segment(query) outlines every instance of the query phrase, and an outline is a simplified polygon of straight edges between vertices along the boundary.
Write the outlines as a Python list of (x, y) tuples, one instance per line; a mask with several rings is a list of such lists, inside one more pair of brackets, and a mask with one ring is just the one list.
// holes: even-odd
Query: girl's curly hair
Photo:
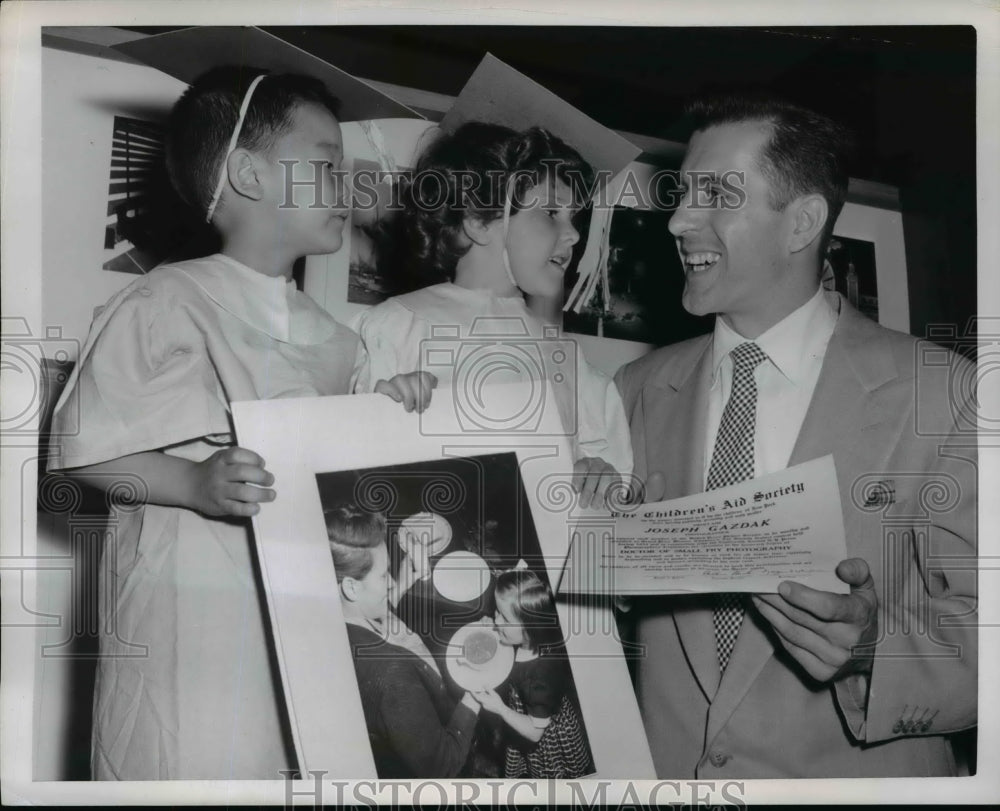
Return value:
[(410, 277), (404, 288), (413, 289), (454, 279), (458, 261), (470, 248), (462, 226), (467, 215), (486, 223), (502, 217), (509, 182), (513, 177), (512, 210), (522, 208), (527, 192), (540, 183), (558, 179), (568, 185), (578, 200), (585, 202), (593, 185), (593, 170), (577, 151), (544, 129), (536, 127), (520, 132), (500, 125), (470, 121), (452, 132), (442, 134), (422, 153), (411, 176), (404, 180), (400, 191), (401, 210), (378, 235), (380, 263), (385, 277)]

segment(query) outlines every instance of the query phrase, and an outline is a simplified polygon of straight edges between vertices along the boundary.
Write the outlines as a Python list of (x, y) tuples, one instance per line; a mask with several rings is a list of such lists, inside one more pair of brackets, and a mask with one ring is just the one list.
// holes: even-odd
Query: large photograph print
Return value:
[[(369, 739), (379, 779), (450, 777), (583, 777), (594, 770), (554, 599), (514, 451), (316, 475), (334, 562)], [(531, 722), (534, 741), (504, 721), (501, 712), (458, 708), (466, 692), (488, 700), (491, 691), (505, 708)], [(381, 581), (382, 566), (366, 567), (376, 549), (389, 577)], [(377, 543), (368, 553), (358, 552), (358, 542)]]
[(568, 549), (571, 523), (580, 517), (571, 488), (572, 463), (554, 409), (542, 409), (540, 431), (529, 435), (485, 430), (539, 395), (526, 384), (493, 385), (483, 403), (492, 413), (478, 433), (459, 420), (453, 388), (436, 389), (428, 411), (409, 414), (382, 394), (234, 404), (239, 442), (258, 449), (275, 478), (278, 495), (253, 521), (299, 773), (321, 769), (331, 776), (378, 779), (652, 777), (652, 764), (613, 616), (605, 606), (553, 597)]

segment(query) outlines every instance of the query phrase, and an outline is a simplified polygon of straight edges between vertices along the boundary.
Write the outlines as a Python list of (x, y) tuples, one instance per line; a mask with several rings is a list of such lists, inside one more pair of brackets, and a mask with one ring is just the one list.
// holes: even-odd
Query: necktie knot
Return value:
[(751, 372), (759, 365), (768, 359), (767, 355), (756, 343), (747, 341), (734, 348), (730, 353), (732, 359), (734, 364), (734, 372), (742, 372), (746, 371)]

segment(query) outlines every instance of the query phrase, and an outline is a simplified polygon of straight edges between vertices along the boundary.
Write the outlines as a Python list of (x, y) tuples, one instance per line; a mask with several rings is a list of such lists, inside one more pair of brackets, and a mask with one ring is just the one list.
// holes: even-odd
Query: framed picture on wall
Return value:
[[(608, 184), (606, 195), (581, 216), (579, 229), (586, 244), (578, 263), (570, 267), (565, 280), (568, 305), (563, 314), (563, 329), (577, 340), (589, 362), (611, 377), (623, 365), (657, 347), (681, 341), (712, 330), (713, 318), (692, 315), (683, 308), (681, 297), (684, 285), (684, 273), (673, 236), (667, 227), (675, 204), (673, 169), (685, 150), (683, 145), (660, 140), (657, 147), (662, 154), (656, 163), (634, 161)], [(599, 276), (603, 257), (607, 272), (606, 284)]]
[[(384, 637), (419, 635), (440, 676), (423, 675), (432, 690), (460, 701), (469, 677), (492, 677), (487, 686), (510, 703), (515, 672), (493, 673), (505, 622), (496, 621), (501, 579), (519, 569), (554, 592), (569, 548), (570, 526), (580, 515), (571, 488), (572, 462), (553, 409), (543, 409), (537, 433), (516, 433), (470, 428), (456, 404), (454, 389), (436, 389), (430, 406), (423, 414), (405, 413), (400, 405), (379, 394), (234, 403), (233, 412), (239, 442), (260, 452), (274, 476), (278, 496), (252, 520), (299, 772), (321, 769), (330, 777), (399, 778), (401, 747), (385, 747), (385, 731), (374, 727), (372, 680), (385, 680), (390, 663), (401, 692), (414, 686), (398, 674), (399, 655), (389, 656), (378, 638), (357, 630), (358, 609), (346, 585), (348, 563), (335, 564), (329, 539), (337, 537), (329, 516), (344, 506), (385, 520), (386, 567), (404, 583), (403, 552), (416, 559), (409, 536), (428, 538), (423, 571), (398, 598), (393, 626)], [(579, 718), (578, 733), (560, 732), (560, 741), (581, 756), (579, 773), (590, 776), (652, 778), (653, 766), (613, 615), (607, 607), (560, 599), (552, 601), (566, 667), (561, 689)], [(463, 776), (503, 777), (508, 757), (485, 708), (477, 722)], [(529, 383), (495, 385), (482, 402), (484, 427), (502, 425), (503, 415), (522, 414), (525, 401), (537, 399)], [(440, 773), (409, 774), (413, 777), (442, 777)], [(423, 771), (444, 768), (434, 760)], [(292, 434), (280, 426), (297, 426)]]
[(884, 326), (909, 333), (910, 321), (906, 263), (901, 212), (848, 202), (839, 216), (828, 248), (824, 266), (824, 286), (841, 293), (863, 313)]
[[(376, 305), (400, 291), (400, 280), (394, 277), (391, 259), (380, 255), (379, 249), (386, 244), (379, 234), (399, 213), (399, 177), (386, 175), (377, 162), (359, 158), (352, 161), (352, 204), (349, 217), (350, 231), (348, 242), (349, 268), (347, 299), (351, 304)], [(396, 167), (403, 176), (412, 173), (412, 169)]]
[(169, 180), (165, 157), (165, 124), (115, 114), (113, 121), (106, 214), (104, 229), (102, 269), (141, 276), (162, 263), (207, 255), (220, 249), (219, 237), (200, 215), (183, 203)]
[[(607, 294), (599, 284), (588, 302), (578, 312), (568, 311), (564, 313), (563, 325), (566, 332), (657, 346), (667, 345), (709, 331), (711, 320), (686, 313), (681, 302), (684, 274), (673, 236), (666, 227), (673, 211), (651, 208), (641, 208), (619, 205), (614, 207), (611, 218), (607, 260), (608, 282)], [(576, 280), (572, 273), (567, 275), (567, 289), (571, 289)]]
[[(681, 302), (685, 276), (668, 224), (674, 210), (641, 205), (629, 206), (618, 205), (611, 212), (607, 251), (608, 284), (606, 290), (599, 284), (580, 310), (564, 312), (564, 331), (577, 334), (589, 360), (610, 375), (623, 363), (643, 354), (651, 348), (677, 342), (712, 330), (713, 316), (696, 317), (685, 311)], [(848, 202), (839, 216), (824, 262), (824, 287), (842, 293), (856, 308), (882, 325), (908, 333), (910, 324), (906, 266), (901, 214), (897, 211)], [(591, 227), (586, 250), (577, 269), (597, 262), (599, 236)], [(576, 275), (567, 275), (567, 291), (576, 283)]]
[[(303, 290), (339, 320), (347, 324), (358, 313), (398, 292), (398, 280), (392, 277), (392, 268), (380, 267), (375, 251), (376, 244), (372, 237), (377, 224), (395, 215), (398, 204), (397, 191), (390, 182), (373, 146), (360, 122), (343, 122), (341, 126), (344, 142), (344, 153), (352, 158), (345, 165), (349, 166), (354, 184), (350, 229), (345, 229), (343, 246), (336, 253), (306, 257)], [(376, 125), (384, 144), (384, 152), (392, 157), (395, 172), (404, 173), (413, 165), (415, 157), (437, 129), (434, 122), (418, 119), (384, 119), (369, 123)]]

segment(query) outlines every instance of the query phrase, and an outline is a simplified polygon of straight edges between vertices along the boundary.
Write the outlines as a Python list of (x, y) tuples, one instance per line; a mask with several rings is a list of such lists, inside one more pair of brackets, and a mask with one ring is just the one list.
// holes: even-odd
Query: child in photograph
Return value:
[[(448, 691), (438, 665), (418, 635), (412, 632), (390, 609), (405, 586), (395, 589), (388, 568), (385, 519), (382, 514), (365, 512), (350, 504), (325, 510), (326, 525), (365, 718), (379, 779), (444, 778), (459, 776), (469, 756), (481, 705), (467, 692), (457, 702)], [(401, 565), (401, 575), (411, 583), (420, 578), (423, 563), (406, 554)]]
[[(92, 764), (94, 779), (280, 779), (290, 765), (262, 595), (256, 582), (248, 518), (275, 497), (273, 477), (257, 453), (235, 446), (228, 404), (234, 401), (350, 393), (359, 357), (358, 337), (295, 288), (292, 265), (303, 256), (338, 251), (348, 210), (333, 177), (343, 158), (336, 100), (317, 78), (232, 67), (212, 70), (195, 81), (173, 108), (168, 124), (167, 157), (171, 180), (180, 195), (220, 231), (221, 253), (159, 267), (118, 292), (98, 313), (54, 416), (51, 470), (61, 470), (105, 490), (131, 486), (138, 504), (118, 506), (111, 516), (102, 570), (102, 635), (95, 691)], [(412, 374), (372, 386), (415, 409), (430, 397), (427, 382)], [(288, 182), (314, 179), (317, 165), (324, 169), (314, 184)], [(73, 432), (76, 402), (79, 406), (79, 430)]]
[(535, 573), (524, 567), (498, 574), (495, 589), (496, 611), (494, 621), (501, 644), (515, 647), (515, 662), (508, 682), (507, 703), (493, 689), (472, 694), (486, 711), (497, 714), (507, 727), (510, 740), (506, 750), (504, 776), (508, 778), (577, 778), (593, 772), (593, 763), (577, 707), (570, 669), (551, 592)]
[[(580, 236), (573, 223), (582, 200), (581, 186), (589, 188), (592, 169), (575, 150), (547, 131), (535, 127), (521, 133), (500, 125), (469, 122), (439, 136), (422, 154), (402, 195), (403, 208), (391, 235), (402, 242), (394, 247), (391, 255), (405, 257), (409, 267), (389, 270), (416, 274), (427, 287), (388, 300), (361, 313), (352, 324), (361, 335), (367, 350), (367, 364), (359, 380), (360, 390), (369, 390), (371, 381), (409, 369), (429, 367), (422, 353), (435, 327), (459, 327), (453, 349), (460, 354), (464, 339), (472, 339), (467, 348), (475, 349), (476, 329), (485, 326), (498, 345), (491, 357), (499, 362), (517, 355), (518, 350), (505, 351), (505, 341), (530, 345), (540, 358), (573, 447), (577, 474), (605, 470), (613, 478), (631, 473), (632, 458), (625, 414), (617, 391), (611, 380), (590, 366), (570, 339), (547, 337), (541, 320), (526, 308), (525, 294), (549, 300), (562, 296), (564, 276)], [(457, 362), (453, 368), (433, 368), (443, 383), (458, 377)], [(479, 354), (474, 362), (485, 372), (491, 358)], [(474, 397), (474, 392), (456, 390), (456, 397)]]

